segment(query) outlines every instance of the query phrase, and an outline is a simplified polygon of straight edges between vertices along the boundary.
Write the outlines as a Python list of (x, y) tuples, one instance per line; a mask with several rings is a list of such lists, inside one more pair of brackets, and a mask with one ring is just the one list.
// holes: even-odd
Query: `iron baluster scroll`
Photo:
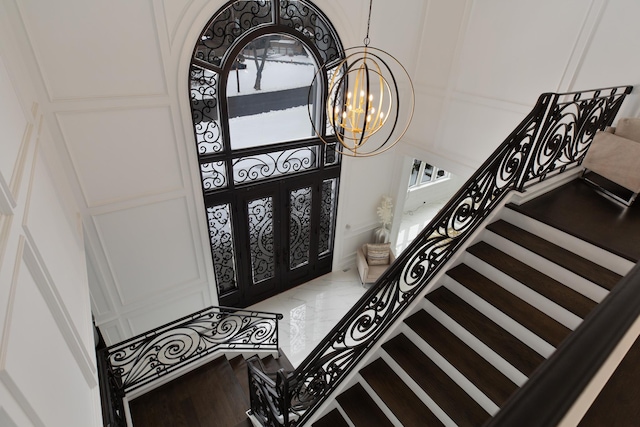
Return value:
[(278, 351), (278, 320), (283, 319), (281, 314), (241, 310), (224, 307), (211, 307), (180, 319), (107, 348), (109, 363), (114, 374), (120, 378), (122, 395), (137, 389), (216, 351), (225, 350)]
[(546, 93), (541, 95), (533, 109), (526, 117), (391, 266), (300, 365), (286, 377), (286, 387), (269, 377), (254, 375), (255, 370), (250, 370), (252, 391), (251, 412), (266, 426), (302, 426), (365, 355), (427, 286), (431, 280), (499, 204), (509, 192), (522, 189), (530, 184), (544, 180), (552, 174), (579, 166), (597, 130), (602, 130), (611, 124), (631, 86), (562, 94)]

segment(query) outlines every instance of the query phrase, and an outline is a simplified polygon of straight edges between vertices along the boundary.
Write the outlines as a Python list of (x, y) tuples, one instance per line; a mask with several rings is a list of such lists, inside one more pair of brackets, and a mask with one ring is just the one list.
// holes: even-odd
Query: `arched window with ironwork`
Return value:
[(332, 144), (332, 128), (328, 125), (323, 101), (327, 98), (327, 83), (344, 57), (342, 45), (330, 20), (310, 1), (271, 0), (267, 1), (231, 1), (215, 13), (199, 36), (192, 55), (189, 79), (191, 110), (218, 297), (221, 305), (245, 306), (331, 271), (341, 158)]

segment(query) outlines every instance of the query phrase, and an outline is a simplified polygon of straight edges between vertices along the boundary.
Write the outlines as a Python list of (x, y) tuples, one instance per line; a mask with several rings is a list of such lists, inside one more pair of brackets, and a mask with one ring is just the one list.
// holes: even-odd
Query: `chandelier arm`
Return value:
[[(406, 69), (394, 56), (383, 50), (365, 46), (345, 49), (345, 58), (336, 66), (331, 67), (332, 72), (323, 109), (328, 116), (323, 130), (312, 120), (314, 132), (320, 140), (346, 156), (355, 157), (368, 157), (382, 153), (393, 147), (406, 134), (415, 111), (415, 96), (413, 83)], [(397, 76), (393, 73), (389, 64), (399, 67), (402, 76), (406, 76), (409, 91), (407, 99), (398, 92), (400, 84)], [(315, 78), (329, 68), (327, 63), (320, 67)], [(400, 129), (400, 114), (406, 124)], [(329, 130), (334, 131), (330, 143), (328, 133)], [(312, 111), (309, 105), (308, 112), (311, 120)], [(368, 79), (378, 78), (377, 84)], [(402, 101), (410, 103), (406, 105), (400, 105)], [(378, 132), (376, 138), (371, 137)], [(393, 114), (395, 118), (388, 117)], [(377, 92), (380, 96), (376, 99)]]

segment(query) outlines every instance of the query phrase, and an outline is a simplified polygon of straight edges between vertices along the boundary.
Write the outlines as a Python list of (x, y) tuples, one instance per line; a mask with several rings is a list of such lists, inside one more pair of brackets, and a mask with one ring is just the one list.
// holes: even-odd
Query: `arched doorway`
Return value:
[[(246, 306), (331, 271), (341, 159), (332, 147), (327, 147), (316, 135), (314, 129), (327, 133), (325, 112), (321, 100), (326, 98), (327, 74), (334, 73), (343, 55), (342, 46), (330, 22), (310, 1), (231, 1), (215, 14), (201, 33), (194, 49), (190, 72), (190, 100), (204, 201), (208, 222), (213, 264), (220, 305), (241, 307)], [(316, 122), (312, 127), (309, 116)]]

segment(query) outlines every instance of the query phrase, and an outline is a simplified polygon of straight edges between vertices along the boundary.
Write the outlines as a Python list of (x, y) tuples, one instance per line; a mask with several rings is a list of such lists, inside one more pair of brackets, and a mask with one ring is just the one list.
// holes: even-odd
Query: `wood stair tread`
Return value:
[(550, 261), (555, 263), (572, 272), (610, 291), (619, 281), (623, 277), (597, 264), (533, 234), (503, 220), (499, 220), (488, 225), (487, 229), (525, 248)]
[(461, 264), (446, 272), (449, 276), (498, 309), (502, 312), (552, 345), (556, 347), (570, 334), (571, 330), (557, 321), (508, 291), (487, 278), (465, 264)]
[(408, 318), (405, 323), (460, 372), (497, 405), (501, 406), (518, 387), (515, 383), (477, 353), (424, 310), (420, 310)]
[(364, 389), (361, 384), (358, 383), (342, 393), (336, 399), (353, 424), (357, 427), (379, 426), (383, 427), (387, 426), (392, 427), (393, 425), (374, 401)]
[(366, 381), (373, 389), (376, 393), (404, 426), (414, 426), (419, 427), (426, 426), (443, 426), (442, 423), (420, 399), (402, 380), (385, 361), (379, 358), (361, 370), (360, 373)]
[(349, 425), (344, 419), (340, 413), (338, 409), (333, 409), (313, 424), (313, 427), (349, 427)]
[(496, 324), (448, 289), (441, 287), (427, 295), (427, 299), (469, 332), (489, 347), (522, 373), (528, 376), (546, 359), (500, 326)]
[(459, 427), (482, 425), (490, 416), (485, 410), (403, 334), (401, 334), (383, 344), (384, 349), (402, 368), (431, 398)]
[(490, 265), (501, 271), (517, 281), (556, 303), (583, 319), (597, 304), (597, 303), (578, 292), (564, 285), (556, 280), (533, 268), (485, 242), (482, 241), (466, 249), (468, 252)]
[(229, 363), (233, 370), (237, 380), (243, 391), (249, 400), (250, 393), (249, 389), (249, 385), (248, 370), (246, 360), (241, 354), (229, 360)]
[(238, 383), (232, 368), (227, 359), (223, 356), (182, 376), (131, 401), (130, 406), (132, 419), (136, 427), (187, 427), (201, 425), (235, 426), (247, 419), (246, 412), (249, 408), (249, 401), (242, 388)]
[(249, 418), (247, 416), (247, 418), (234, 426), (235, 427), (253, 427), (253, 424)]

